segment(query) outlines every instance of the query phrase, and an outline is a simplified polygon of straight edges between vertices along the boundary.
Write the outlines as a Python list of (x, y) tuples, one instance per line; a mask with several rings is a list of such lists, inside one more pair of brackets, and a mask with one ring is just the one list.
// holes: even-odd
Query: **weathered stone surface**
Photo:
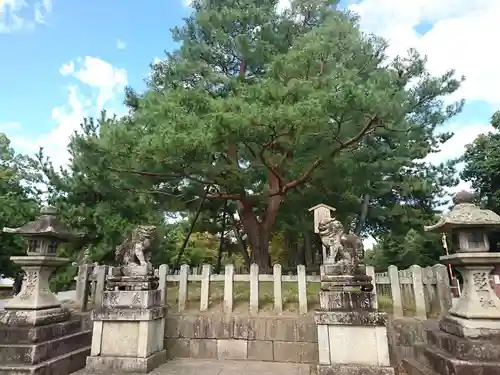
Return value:
[(79, 370), (84, 367), (86, 358), (90, 353), (90, 347), (86, 347), (66, 354), (35, 365), (18, 365), (0, 364), (0, 375), (67, 375)]
[(319, 344), (315, 343), (301, 342), (301, 347), (300, 362), (303, 363), (317, 364), (318, 362), (318, 345)]
[(261, 340), (267, 340), (267, 329), (268, 319), (255, 317), (235, 317), (234, 326), (233, 337), (236, 339)]
[(104, 308), (96, 309), (92, 310), (92, 321), (123, 321), (127, 320), (134, 321), (144, 321), (158, 319), (164, 316), (164, 307), (153, 307), (151, 308), (143, 309), (139, 308), (127, 309), (112, 309)]
[(167, 337), (201, 338), (231, 338), (233, 330), (233, 320), (224, 316), (199, 316), (188, 315), (184, 316), (169, 317), (167, 321), (167, 333)]
[(327, 366), (323, 365), (317, 365), (317, 374), (320, 375), (395, 375), (395, 370), (391, 367), (368, 366), (360, 365), (345, 365), (340, 364), (336, 365), (331, 365)]
[(247, 359), (248, 347), (248, 340), (224, 339), (217, 340), (217, 345), (218, 359), (221, 360)]
[(455, 358), (463, 360), (494, 361), (499, 361), (499, 367), (500, 365), (500, 342), (489, 340), (477, 340), (459, 337), (441, 331), (436, 329), (433, 330), (429, 329), (425, 331), (426, 341), (427, 344), (435, 347), (446, 353), (448, 353)]
[(146, 309), (160, 305), (161, 294), (161, 290), (156, 289), (156, 290), (123, 291), (105, 291), (103, 297), (103, 307), (108, 308), (133, 308)]
[(439, 328), (445, 332), (458, 336), (476, 339), (500, 341), (500, 320), (478, 319), (465, 319), (454, 316), (448, 315), (439, 321)]
[(173, 358), (190, 358), (190, 339), (179, 338), (177, 339), (166, 339), (164, 342), (165, 348), (167, 352), (168, 358), (172, 359)]
[(302, 346), (301, 343), (295, 342), (274, 341), (273, 344), (274, 360), (277, 362), (294, 362), (299, 363), (301, 359)]
[(47, 325), (55, 323), (67, 321), (70, 317), (70, 311), (66, 308), (57, 307), (53, 308), (38, 310), (0, 310), (0, 325), (11, 326), (38, 326)]
[(7, 345), (10, 344), (17, 344), (21, 345), (42, 342), (58, 338), (66, 335), (70, 335), (80, 331), (81, 323), (81, 319), (72, 319), (68, 321), (51, 324), (50, 325), (34, 327), (30, 326), (12, 326), (0, 325), (0, 343)]
[(277, 318), (267, 319), (266, 334), (266, 339), (276, 341), (280, 341), (295, 342), (298, 336), (297, 332), (296, 319)]
[(247, 357), (249, 360), (266, 361), (273, 361), (274, 359), (273, 342), (271, 341), (252, 340), (248, 342), (248, 353)]
[(428, 326), (437, 327), (437, 323), (432, 321), (427, 322), (411, 317), (403, 317), (405, 318), (393, 319), (388, 326), (388, 335), (390, 344), (396, 346), (410, 346), (416, 343), (420, 343), (424, 342), (424, 327)]
[(117, 357), (95, 356), (91, 356), (87, 357), (86, 368), (89, 372), (103, 374), (107, 374), (115, 372), (120, 374), (135, 373), (144, 374), (148, 373), (155, 368), (166, 362), (167, 357), (165, 349), (161, 351), (157, 352), (146, 358), (130, 357)]
[(14, 345), (6, 345), (0, 344), (0, 363), (4, 363), (21, 365), (25, 364), (30, 365), (34, 365), (60, 356), (82, 348), (90, 346), (91, 342), (91, 331), (79, 332), (57, 338), (52, 340), (34, 344)]
[(166, 328), (165, 337), (168, 338), (173, 338), (173, 339), (181, 337), (181, 317), (177, 316), (169, 316), (167, 313), (166, 320)]
[(318, 337), (316, 325), (311, 319), (296, 320), (296, 337), (297, 341), (302, 342), (318, 343)]
[(348, 325), (371, 326), (386, 326), (388, 321), (387, 314), (373, 311), (329, 311), (315, 310), (314, 319), (317, 324), (336, 325)]
[(404, 375), (440, 375), (430, 369), (412, 358), (405, 358), (399, 367), (400, 369), (398, 373)]
[(370, 292), (357, 292), (335, 291), (319, 291), (320, 303), (321, 310), (336, 310), (340, 309), (347, 310), (373, 309), (373, 294)]
[(217, 339), (191, 339), (189, 346), (190, 352), (190, 357), (194, 358), (205, 359), (217, 359)]
[(420, 344), (415, 346), (417, 361), (441, 375), (469, 375), (473, 374), (490, 375), (500, 375), (500, 364), (497, 362), (475, 361), (465, 361), (453, 358), (446, 354), (428, 346), (423, 344)]

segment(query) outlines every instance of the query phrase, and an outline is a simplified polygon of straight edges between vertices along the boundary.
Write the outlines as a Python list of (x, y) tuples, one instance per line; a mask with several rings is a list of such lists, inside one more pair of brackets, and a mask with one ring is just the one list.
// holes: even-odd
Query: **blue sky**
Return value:
[[(56, 163), (64, 163), (67, 157), (65, 150), (68, 138), (77, 127), (83, 116), (94, 115), (102, 108), (120, 112), (124, 85), (140, 89), (149, 70), (148, 65), (156, 58), (162, 58), (164, 50), (174, 49), (169, 29), (182, 23), (182, 19), (191, 11), (181, 0), (151, 0), (141, 3), (113, 0), (100, 1), (52, 0), (0, 0), (0, 47), (2, 52), (0, 62), (0, 131), (6, 132), (19, 152), (34, 153), (41, 144)], [(362, 29), (386, 37), (390, 42), (390, 54), (404, 53), (408, 47), (414, 47), (429, 56), (429, 69), (436, 74), (452, 67), (468, 77), (467, 83), (455, 98), (465, 98), (467, 102), (464, 112), (446, 126), (458, 133), (439, 154), (429, 156), (429, 162), (437, 162), (460, 155), (464, 146), (480, 133), (488, 130), (489, 119), (500, 103), (497, 89), (500, 85), (497, 69), (500, 58), (495, 47), (488, 42), (500, 38), (500, 28), (497, 21), (500, 16), (500, 2), (488, 0), (476, 0), (472, 6), (467, 0), (443, 0), (431, 3), (427, 0), (361, 0), (342, 4), (361, 14)]]

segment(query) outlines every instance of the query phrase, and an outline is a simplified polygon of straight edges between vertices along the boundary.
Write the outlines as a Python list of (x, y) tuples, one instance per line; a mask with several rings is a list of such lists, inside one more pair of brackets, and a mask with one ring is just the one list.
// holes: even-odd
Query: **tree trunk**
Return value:
[(358, 236), (360, 235), (365, 222), (367, 217), (370, 199), (370, 195), (368, 193), (364, 195), (364, 196), (358, 221), (355, 229), (354, 234)]
[(257, 264), (262, 272), (268, 272), (271, 268), (271, 261), (269, 251), (269, 243), (271, 235), (271, 230), (275, 220), (279, 205), (281, 201), (281, 196), (274, 196), (269, 198), (264, 221), (260, 222), (253, 212), (253, 207), (250, 201), (242, 200), (238, 201), (238, 210), (244, 230), (248, 237), (248, 241), (251, 249), (251, 262)]

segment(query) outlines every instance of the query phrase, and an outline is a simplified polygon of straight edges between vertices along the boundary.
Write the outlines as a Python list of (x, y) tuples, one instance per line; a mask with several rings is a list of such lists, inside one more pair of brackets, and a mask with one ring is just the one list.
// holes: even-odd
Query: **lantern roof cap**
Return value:
[(41, 209), (39, 217), (33, 221), (31, 221), (18, 228), (12, 228), (4, 227), (3, 232), (23, 235), (29, 237), (49, 237), (56, 238), (60, 240), (67, 241), (79, 236), (78, 234), (59, 221), (59, 211), (56, 207), (50, 206), (46, 206)]
[(453, 198), (454, 205), (449, 213), (443, 214), (437, 223), (433, 225), (424, 227), (425, 231), (434, 232), (449, 232), (453, 229), (460, 228), (483, 228), (485, 231), (500, 228), (500, 216), (491, 210), (481, 208), (475, 204), (476, 196), (474, 193), (466, 191), (458, 191)]

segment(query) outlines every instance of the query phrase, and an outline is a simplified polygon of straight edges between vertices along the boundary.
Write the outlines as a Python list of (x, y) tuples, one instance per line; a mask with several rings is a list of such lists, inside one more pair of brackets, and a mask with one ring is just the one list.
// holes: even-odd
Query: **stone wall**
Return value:
[[(264, 361), (306, 363), (316, 364), (318, 360), (317, 329), (311, 315), (297, 317), (277, 316), (258, 317), (213, 315), (182, 315), (170, 313), (167, 318), (166, 327), (165, 345), (169, 358), (239, 359), (244, 359)], [(398, 366), (404, 358), (413, 357), (413, 345), (423, 341), (423, 326), (437, 324), (431, 320), (424, 321), (416, 318), (405, 317), (390, 321), (388, 328), (388, 336), (392, 366)]]
[(415, 358), (413, 346), (416, 344), (424, 342), (424, 327), (438, 326), (438, 321), (430, 319), (426, 320), (423, 320), (411, 317), (406, 317), (393, 320), (390, 320), (388, 328), (388, 339), (392, 366), (397, 366), (401, 364), (403, 359), (408, 358)]
[(186, 357), (210, 359), (241, 359), (281, 362), (310, 363), (318, 363), (317, 329), (311, 316), (299, 317), (287, 317), (281, 316), (261, 317), (210, 315), (177, 315), (169, 314), (166, 323), (166, 339), (165, 344), (169, 358), (180, 357)]

